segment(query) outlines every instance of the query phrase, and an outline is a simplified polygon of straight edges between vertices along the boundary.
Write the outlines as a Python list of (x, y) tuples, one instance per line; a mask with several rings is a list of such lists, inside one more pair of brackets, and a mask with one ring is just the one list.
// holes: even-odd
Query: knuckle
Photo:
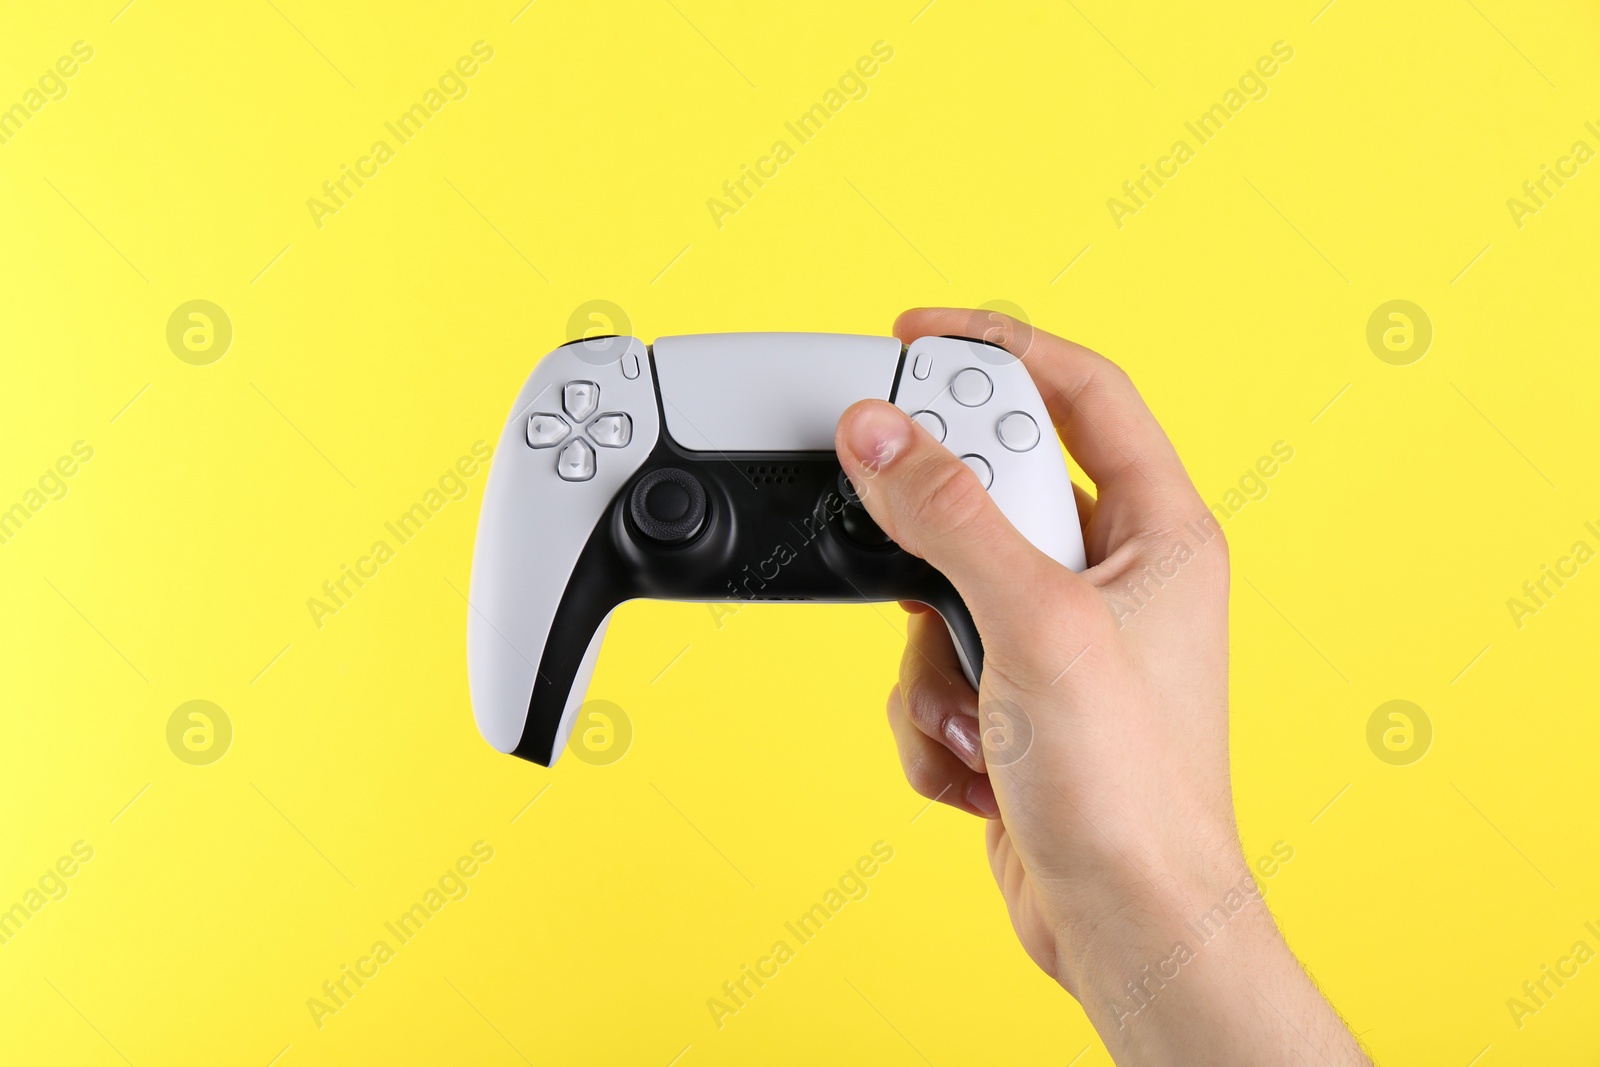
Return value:
[(1231, 557), (1227, 538), (1219, 527), (1206, 546), (1211, 550), (1216, 565), (1223, 574), (1228, 574), (1231, 565), (1230, 561)]
[(905, 689), (905, 706), (907, 717), (920, 731), (931, 736), (936, 736), (949, 713), (949, 703), (946, 694), (939, 692), (925, 680), (918, 680)]
[(953, 784), (931, 756), (931, 749), (927, 746), (921, 746), (914, 752), (907, 755), (904, 765), (907, 781), (916, 793), (929, 800), (937, 800), (949, 790)]
[(1107, 385), (1120, 389), (1134, 389), (1134, 382), (1132, 376), (1123, 366), (1107, 357), (1100, 355), (1095, 366)]
[(996, 310), (989, 310), (987, 315), (990, 325), (982, 338), (1019, 355), (1014, 348), (1025, 338), (1026, 331), (1022, 327), (1022, 323), (1010, 314)]
[(914, 525), (944, 534), (955, 532), (969, 527), (979, 520), (990, 503), (988, 495), (974, 473), (962, 462), (952, 457), (931, 464), (924, 478), (919, 479), (920, 487), (909, 508), (909, 518)]

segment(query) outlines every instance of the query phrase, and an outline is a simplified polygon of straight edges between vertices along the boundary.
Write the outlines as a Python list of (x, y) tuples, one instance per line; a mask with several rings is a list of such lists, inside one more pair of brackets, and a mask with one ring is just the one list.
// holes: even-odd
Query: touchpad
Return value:
[(667, 434), (686, 450), (719, 452), (832, 451), (838, 418), (852, 403), (866, 398), (889, 399), (901, 353), (901, 343), (893, 337), (794, 333), (695, 334), (659, 338), (652, 347)]

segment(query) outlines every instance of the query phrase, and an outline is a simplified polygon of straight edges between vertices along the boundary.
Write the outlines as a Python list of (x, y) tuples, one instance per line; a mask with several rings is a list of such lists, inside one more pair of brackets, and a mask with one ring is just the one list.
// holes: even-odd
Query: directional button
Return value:
[(589, 436), (597, 446), (609, 448), (624, 448), (631, 440), (631, 419), (627, 414), (614, 412), (601, 415), (588, 425), (587, 429)]
[(599, 388), (596, 383), (588, 381), (573, 381), (565, 385), (563, 395), (564, 406), (568, 414), (580, 421), (588, 418), (595, 410), (598, 404)]
[(965, 368), (953, 377), (950, 388), (955, 399), (964, 406), (977, 407), (987, 402), (993, 394), (993, 384), (984, 372), (976, 368)]
[(560, 450), (557, 463), (558, 474), (564, 481), (587, 481), (595, 475), (595, 452), (588, 442), (580, 437), (571, 441)]
[(530, 415), (527, 426), (526, 436), (528, 444), (534, 448), (546, 448), (558, 444), (568, 435), (570, 428), (568, 424), (560, 415), (540, 412)]

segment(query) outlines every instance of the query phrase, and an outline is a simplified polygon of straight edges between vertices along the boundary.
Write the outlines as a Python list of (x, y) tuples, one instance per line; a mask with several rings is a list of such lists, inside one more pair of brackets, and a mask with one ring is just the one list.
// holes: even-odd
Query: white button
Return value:
[(626, 413), (607, 413), (597, 418), (587, 427), (588, 433), (596, 445), (609, 448), (618, 448), (626, 446), (631, 439), (631, 419)]
[(1014, 411), (1001, 418), (996, 429), (1000, 441), (1006, 448), (1016, 452), (1025, 452), (1036, 446), (1040, 439), (1039, 427), (1033, 418), (1025, 412)]
[(926, 430), (936, 441), (943, 442), (946, 435), (946, 425), (944, 421), (937, 413), (927, 410), (922, 410), (913, 414), (912, 419)]
[(981, 456), (974, 454), (969, 454), (961, 457), (962, 461), (977, 474), (979, 481), (986, 490), (991, 486), (993, 478), (993, 472), (989, 463)]
[(989, 400), (993, 392), (992, 382), (984, 372), (976, 368), (966, 368), (958, 373), (952, 380), (950, 389), (953, 395), (958, 402), (967, 407), (975, 407), (983, 404)]
[(563, 396), (565, 409), (573, 418), (581, 421), (593, 413), (598, 404), (599, 388), (595, 383), (587, 381), (576, 381), (565, 384)]
[(623, 358), (621, 362), (623, 375), (625, 379), (632, 380), (638, 378), (640, 371), (640, 363), (637, 355), (632, 353), (628, 353)]
[(926, 380), (931, 372), (932, 362), (931, 356), (926, 353), (920, 353), (915, 356), (912, 371), (914, 377), (918, 380)]
[(549, 413), (535, 413), (529, 417), (526, 435), (528, 444), (534, 448), (546, 448), (557, 444), (567, 436), (569, 429), (567, 422), (558, 415)]
[(557, 468), (560, 478), (569, 481), (586, 481), (593, 477), (595, 472), (595, 453), (587, 441), (578, 437), (563, 447), (558, 457)]

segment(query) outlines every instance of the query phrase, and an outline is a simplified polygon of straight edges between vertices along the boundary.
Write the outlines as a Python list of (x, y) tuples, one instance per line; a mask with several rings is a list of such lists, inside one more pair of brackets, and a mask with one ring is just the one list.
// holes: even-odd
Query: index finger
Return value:
[(925, 336), (966, 336), (997, 344), (1017, 357), (1029, 369), (1061, 439), (1099, 491), (1102, 501), (1131, 503), (1146, 518), (1191, 512), (1200, 499), (1172, 444), (1124, 370), (1106, 358), (1085, 347), (998, 312), (950, 308), (918, 308), (901, 313), (894, 325), (893, 334), (905, 344)]

